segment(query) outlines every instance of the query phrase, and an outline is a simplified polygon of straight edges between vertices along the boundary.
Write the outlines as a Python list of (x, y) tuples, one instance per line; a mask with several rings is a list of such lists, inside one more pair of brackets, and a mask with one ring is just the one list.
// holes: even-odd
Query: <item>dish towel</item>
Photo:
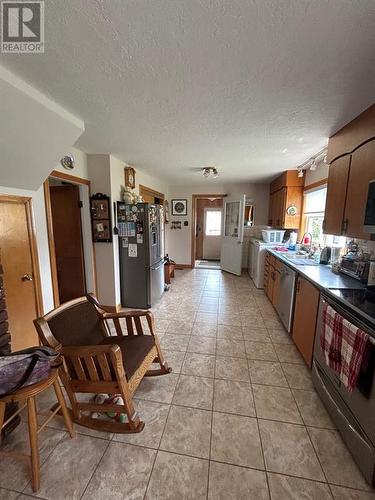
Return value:
[(345, 319), (325, 302), (323, 310), (323, 327), (320, 342), (321, 348), (325, 357), (326, 364), (338, 374), (340, 379), (348, 391), (352, 392), (356, 385), (361, 366), (366, 354), (369, 338), (368, 334)]

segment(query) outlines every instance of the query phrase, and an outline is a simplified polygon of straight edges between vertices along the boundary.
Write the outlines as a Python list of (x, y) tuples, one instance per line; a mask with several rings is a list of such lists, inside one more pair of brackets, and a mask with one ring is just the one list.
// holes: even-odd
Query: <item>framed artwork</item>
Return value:
[(172, 215), (177, 216), (187, 216), (187, 199), (173, 199), (171, 200), (172, 206)]
[(126, 166), (124, 170), (125, 174), (125, 186), (130, 188), (133, 189), (135, 188), (135, 170), (133, 167), (129, 166), (127, 168)]
[(91, 220), (92, 222), (92, 234), (94, 242), (112, 242), (111, 222), (110, 203), (110, 198), (104, 194), (100, 193), (97, 193), (90, 197)]

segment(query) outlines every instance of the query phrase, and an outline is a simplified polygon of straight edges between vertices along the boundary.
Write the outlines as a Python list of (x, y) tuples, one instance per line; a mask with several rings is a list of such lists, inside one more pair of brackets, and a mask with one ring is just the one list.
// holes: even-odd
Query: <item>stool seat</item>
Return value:
[[(47, 379), (37, 383), (20, 389), (12, 394), (0, 397), (0, 431), (27, 406), (28, 412), (28, 421), (29, 437), (31, 454), (32, 488), (34, 492), (37, 492), (40, 486), (40, 464), (38, 444), (38, 433), (44, 429), (45, 427), (57, 413), (61, 411), (67, 429), (71, 437), (75, 437), (72, 423), (58, 379), (59, 375), (59, 368), (52, 368)], [(49, 387), (53, 385), (58, 404), (39, 428), (38, 423), (35, 398)], [(5, 410), (6, 404), (12, 402), (25, 402), (8, 420), (4, 422)], [(7, 454), (7, 452), (0, 451), (1, 454)]]

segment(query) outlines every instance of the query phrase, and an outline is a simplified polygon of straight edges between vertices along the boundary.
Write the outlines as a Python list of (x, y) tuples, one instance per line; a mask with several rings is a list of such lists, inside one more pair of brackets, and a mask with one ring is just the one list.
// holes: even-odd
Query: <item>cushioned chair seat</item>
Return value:
[(142, 363), (147, 355), (155, 344), (152, 335), (135, 335), (133, 336), (117, 336), (107, 337), (99, 343), (102, 344), (118, 345), (120, 347), (122, 355), (124, 368), (126, 373), (127, 379), (129, 380)]

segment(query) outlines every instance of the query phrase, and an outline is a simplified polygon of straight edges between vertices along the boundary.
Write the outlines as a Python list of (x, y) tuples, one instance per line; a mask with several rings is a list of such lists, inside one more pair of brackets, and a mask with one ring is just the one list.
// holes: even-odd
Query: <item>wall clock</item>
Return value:
[(129, 167), (125, 167), (124, 172), (125, 170), (125, 186), (130, 188), (133, 189), (135, 188), (135, 170), (133, 167), (127, 166)]
[(60, 161), (61, 165), (66, 169), (68, 170), (72, 170), (73, 169), (75, 165), (75, 161), (74, 157), (71, 153), (67, 153)]

